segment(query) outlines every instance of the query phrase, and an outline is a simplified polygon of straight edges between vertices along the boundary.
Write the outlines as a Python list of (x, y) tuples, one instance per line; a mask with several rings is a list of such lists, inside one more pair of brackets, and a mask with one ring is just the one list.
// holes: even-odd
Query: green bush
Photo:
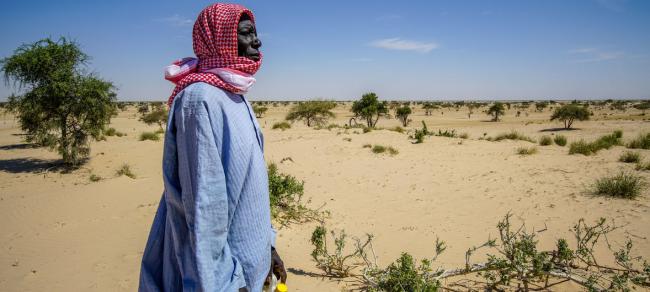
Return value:
[(596, 140), (590, 143), (583, 140), (582, 139), (576, 142), (570, 144), (569, 154), (580, 154), (587, 155), (596, 154), (599, 150), (612, 148), (612, 146), (621, 145), (622, 143), (622, 131), (618, 130), (611, 134), (602, 136)]
[(136, 176), (131, 169), (130, 165), (129, 165), (125, 163), (116, 171), (116, 176), (118, 176), (118, 177), (123, 175), (133, 179), (137, 178), (136, 177)]
[(382, 273), (381, 277), (378, 277), (378, 281), (371, 291), (407, 291), (430, 292), (437, 291), (440, 287), (440, 283), (435, 277), (430, 261), (426, 259), (422, 260), (419, 266), (416, 266), (415, 262), (412, 256), (407, 253), (402, 253), (400, 257), (395, 262), (390, 264)]
[(596, 181), (594, 185), (594, 189), (593, 194), (598, 195), (620, 198), (633, 199), (639, 195), (645, 186), (645, 183), (642, 177), (636, 175), (631, 173), (622, 172), (614, 176), (601, 178)]
[(527, 141), (535, 144), (535, 140), (516, 131), (512, 131), (508, 133), (503, 133), (496, 136), (493, 140), (494, 141), (499, 141), (508, 139), (509, 140), (518, 140)]
[(149, 140), (153, 141), (157, 141), (160, 139), (157, 133), (155, 132), (144, 132), (140, 134), (139, 140), (142, 141)]
[(109, 128), (104, 131), (104, 135), (109, 136), (115, 136), (117, 131), (116, 130), (115, 128)]
[(549, 136), (542, 136), (540, 139), (539, 143), (541, 146), (545, 146), (552, 145), (553, 143), (553, 139)]
[(644, 133), (646, 134), (641, 134), (627, 144), (627, 147), (633, 149), (650, 149), (650, 133)]
[(561, 146), (565, 146), (567, 143), (567, 138), (565, 136), (561, 135), (556, 135), (554, 139), (555, 144)]
[(453, 138), (457, 137), (457, 133), (456, 133), (455, 129), (442, 131), (439, 128), (438, 133), (434, 134), (436, 136), (446, 137)]
[(517, 149), (517, 154), (522, 155), (531, 155), (537, 153), (537, 148), (535, 147), (529, 147), (531, 148), (525, 147), (520, 147), (518, 148)]
[(289, 123), (285, 122), (277, 122), (272, 125), (272, 129), (280, 129), (284, 131), (284, 130), (292, 128), (291, 127), (291, 125)]
[(641, 171), (650, 171), (650, 162), (638, 162), (636, 165), (635, 169)]
[(416, 129), (413, 135), (410, 136), (410, 138), (416, 140), (412, 143), (416, 144), (423, 143), (424, 139), (426, 136), (431, 134), (428, 130), (426, 123), (423, 120), (422, 122), (422, 129)]
[(639, 153), (635, 152), (627, 151), (623, 153), (622, 153), (619, 159), (620, 162), (629, 163), (636, 163), (640, 162), (641, 158)]
[(303, 223), (315, 220), (322, 220), (325, 215), (324, 212), (307, 208), (301, 201), (304, 194), (304, 182), (298, 180), (293, 176), (285, 174), (279, 172), (276, 164), (272, 163), (268, 165), (268, 179), (271, 213), (272, 219), (286, 227), (290, 223)]
[(99, 176), (94, 174), (92, 174), (89, 176), (89, 180), (92, 182), (97, 182), (101, 180), (103, 178)]
[(388, 149), (384, 146), (380, 145), (376, 145), (372, 147), (372, 152), (378, 154), (383, 153)]

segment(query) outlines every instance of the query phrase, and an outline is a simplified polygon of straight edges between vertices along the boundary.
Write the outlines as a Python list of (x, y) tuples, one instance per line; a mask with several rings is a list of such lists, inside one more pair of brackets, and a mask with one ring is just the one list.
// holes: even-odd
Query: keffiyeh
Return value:
[(252, 77), (261, 66), (262, 54), (257, 62), (245, 57), (238, 56), (237, 28), (241, 16), (246, 13), (254, 23), (254, 14), (242, 5), (217, 3), (207, 7), (199, 15), (193, 27), (193, 47), (196, 58), (185, 58), (176, 61), (165, 69), (165, 78), (176, 84), (167, 104), (171, 105), (175, 96), (187, 86), (196, 82), (204, 82), (237, 94), (244, 94), (256, 80)]

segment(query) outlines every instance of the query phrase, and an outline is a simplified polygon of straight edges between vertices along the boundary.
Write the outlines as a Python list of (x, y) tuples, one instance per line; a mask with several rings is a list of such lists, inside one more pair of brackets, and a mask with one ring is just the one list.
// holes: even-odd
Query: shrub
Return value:
[(512, 140), (519, 140), (531, 142), (531, 143), (535, 143), (535, 140), (516, 131), (512, 131), (508, 133), (503, 133), (496, 136), (493, 140), (496, 141), (507, 140), (505, 139)]
[(412, 143), (416, 144), (423, 143), (425, 136), (432, 134), (428, 131), (425, 121), (422, 121), (422, 129), (418, 130), (416, 129), (414, 133), (410, 138), (416, 140)]
[(399, 133), (404, 133), (404, 129), (402, 127), (398, 126), (396, 126), (396, 127), (388, 129), (388, 130), (393, 131)]
[(304, 194), (304, 182), (298, 180), (294, 177), (290, 175), (280, 173), (276, 164), (272, 163), (268, 165), (268, 172), (269, 192), (272, 218), (283, 226), (286, 226), (291, 223), (303, 223), (315, 220), (322, 220), (325, 215), (324, 212), (307, 208), (301, 201)]
[(459, 136), (459, 138), (463, 139), (467, 139), (469, 138), (469, 134), (467, 133), (461, 133)]
[(377, 278), (376, 287), (370, 291), (416, 291), (429, 292), (437, 291), (440, 287), (440, 283), (436, 278), (431, 265), (431, 261), (426, 259), (422, 260), (419, 266), (416, 266), (415, 262), (412, 256), (407, 253), (402, 253), (400, 257), (395, 262), (390, 264), (385, 270), (379, 272), (375, 271), (374, 277)]
[(399, 151), (398, 150), (394, 148), (389, 146), (387, 149), (388, 153), (391, 155), (395, 155), (399, 154)]
[(132, 171), (130, 165), (129, 165), (125, 163), (116, 171), (116, 174), (118, 177), (123, 175), (133, 179), (137, 178), (136, 177), (136, 176)]
[(535, 147), (529, 147), (531, 148), (525, 147), (521, 147), (517, 148), (517, 154), (522, 155), (529, 155), (536, 154), (537, 152), (537, 148)]
[(567, 140), (565, 136), (561, 135), (556, 135), (554, 139), (555, 144), (561, 146), (565, 146), (567, 144)]
[(15, 84), (25, 94), (9, 96), (7, 109), (14, 112), (27, 141), (58, 151), (65, 165), (75, 167), (86, 161), (90, 153), (90, 138), (97, 140), (102, 137), (103, 130), (117, 110), (115, 102), (116, 96), (112, 83), (101, 79), (94, 74), (86, 74), (86, 67), (89, 57), (82, 52), (79, 45), (64, 38), (54, 41), (48, 38), (29, 44), (25, 44), (16, 49), (12, 55), (0, 61), (1, 69), (8, 84)]
[(343, 229), (338, 236), (334, 231), (330, 232), (334, 242), (334, 250), (330, 251), (328, 247), (327, 234), (327, 229), (322, 225), (315, 228), (312, 233), (310, 241), (314, 248), (311, 254), (312, 259), (316, 262), (316, 266), (324, 272), (327, 276), (339, 278), (343, 278), (349, 276), (352, 269), (358, 265), (359, 257), (363, 254), (365, 249), (370, 243), (373, 237), (372, 235), (368, 234), (365, 243), (361, 243), (358, 239), (356, 242), (356, 249), (351, 253), (345, 254), (345, 248), (347, 235)]
[(370, 148), (373, 146), (370, 144), (365, 144), (364, 143), (363, 148)]
[(457, 137), (457, 133), (456, 133), (455, 129), (442, 131), (442, 130), (439, 129), (437, 134), (436, 132), (435, 136), (437, 136), (453, 138)]
[(272, 129), (281, 129), (283, 131), (291, 128), (291, 125), (289, 123), (285, 122), (277, 122), (272, 125)]
[(159, 125), (159, 128), (162, 129), (164, 124), (165, 126), (168, 118), (168, 113), (164, 106), (155, 106), (153, 110), (151, 112), (143, 114), (140, 119), (140, 121), (141, 121), (148, 125), (156, 124)]
[(575, 120), (583, 121), (589, 119), (590, 113), (586, 107), (575, 104), (567, 104), (555, 109), (555, 110), (551, 117), (551, 121), (556, 120), (563, 121), (565, 129), (570, 129), (572, 125)]
[(325, 124), (329, 118), (336, 116), (330, 111), (336, 106), (336, 102), (327, 101), (315, 100), (311, 101), (302, 102), (292, 107), (285, 119), (289, 121), (304, 120), (309, 128), (312, 124), (320, 125)]
[(640, 162), (640, 154), (636, 152), (627, 151), (623, 153), (622, 153), (619, 159), (620, 162), (629, 163), (636, 163)]
[(582, 154), (587, 156), (592, 154), (595, 153), (594, 150), (593, 145), (581, 139), (581, 140), (571, 143), (569, 147), (569, 154)]
[(644, 134), (640, 134), (626, 145), (628, 148), (635, 149), (650, 149), (650, 133), (646, 133)]
[(552, 145), (553, 143), (553, 139), (549, 136), (542, 136), (540, 139), (539, 143), (541, 146), (545, 146)]
[(635, 169), (637, 170), (644, 171), (650, 171), (650, 162), (638, 162), (636, 165)]
[(103, 178), (99, 176), (94, 174), (92, 174), (89, 176), (89, 180), (92, 182), (97, 182), (101, 180)]
[(153, 132), (144, 132), (140, 134), (139, 140), (142, 141), (149, 140), (153, 141), (157, 141), (160, 139), (157, 133)]
[(367, 133), (371, 132), (373, 128), (369, 127), (363, 127), (363, 133)]
[(631, 173), (621, 172), (614, 176), (598, 179), (595, 183), (593, 193), (597, 195), (607, 196), (619, 198), (634, 199), (639, 195), (645, 186), (644, 178)]
[(115, 128), (109, 128), (104, 131), (104, 135), (109, 136), (115, 136), (117, 131), (116, 130)]
[(255, 114), (256, 118), (262, 118), (265, 113), (268, 109), (267, 107), (263, 106), (253, 105), (253, 110)]
[(372, 147), (372, 152), (378, 154), (383, 153), (388, 149), (384, 146), (380, 145), (376, 145)]
[(569, 154), (578, 154), (589, 155), (594, 154), (603, 149), (608, 149), (614, 146), (622, 144), (622, 131), (618, 130), (611, 134), (602, 136), (593, 142), (589, 143), (581, 139), (580, 141), (574, 142), (570, 144)]

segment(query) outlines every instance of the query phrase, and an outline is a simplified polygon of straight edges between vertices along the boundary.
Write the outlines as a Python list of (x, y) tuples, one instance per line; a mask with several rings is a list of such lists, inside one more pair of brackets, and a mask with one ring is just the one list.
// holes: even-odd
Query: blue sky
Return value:
[[(321, 98), (349, 100), (359, 98), (364, 92), (375, 91), (382, 99), (523, 99), (650, 98), (650, 1), (638, 0), (452, 1), (234, 1), (252, 9), (256, 15), (258, 32), (263, 43), (264, 62), (256, 77), (258, 81), (248, 95), (252, 100)], [(48, 37), (64, 36), (76, 40), (92, 58), (90, 69), (116, 85), (120, 100), (166, 100), (173, 86), (162, 78), (162, 69), (174, 59), (193, 55), (191, 43), (191, 27), (196, 16), (210, 1), (20, 1), (4, 0), (0, 14), (0, 57), (7, 57), (20, 45)], [(0, 84), (0, 100), (4, 100), (15, 90), (10, 86)]]

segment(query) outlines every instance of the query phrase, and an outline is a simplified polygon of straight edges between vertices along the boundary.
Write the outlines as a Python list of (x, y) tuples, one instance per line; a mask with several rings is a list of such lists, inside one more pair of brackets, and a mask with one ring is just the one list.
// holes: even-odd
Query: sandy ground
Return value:
[[(511, 109), (501, 122), (488, 122), (488, 117), (478, 110), (469, 120), (466, 109), (436, 111), (428, 117), (419, 107), (412, 117), (411, 129), (426, 120), (430, 130), (451, 129), (469, 134), (469, 139), (430, 137), (422, 144), (411, 144), (406, 135), (382, 129), (364, 134), (359, 130), (313, 130), (298, 122), (288, 131), (271, 130), (272, 124), (283, 119), (289, 107), (272, 107), (261, 121), (266, 139), (266, 160), (277, 163), (281, 171), (305, 181), (305, 198), (311, 198), (311, 207), (323, 206), (332, 213), (326, 224), (330, 229), (345, 230), (350, 236), (375, 235), (374, 246), (382, 266), (392, 262), (402, 252), (409, 252), (418, 259), (432, 256), (436, 236), (446, 241), (449, 248), (433, 266), (455, 267), (464, 265), (464, 250), (497, 235), (496, 224), (509, 210), (530, 229), (547, 229), (540, 237), (540, 245), (550, 247), (558, 237), (571, 237), (570, 228), (580, 217), (592, 221), (600, 217), (611, 218), (624, 227), (610, 237), (612, 244), (622, 244), (627, 236), (635, 241), (635, 254), (650, 258), (650, 192), (646, 190), (636, 201), (591, 197), (585, 192), (596, 179), (623, 170), (633, 171), (633, 165), (617, 162), (625, 147), (604, 150), (593, 156), (569, 155), (567, 147), (537, 146), (539, 153), (523, 157), (516, 154), (516, 147), (534, 145), (524, 141), (488, 142), (477, 138), (515, 130), (534, 138), (561, 133), (571, 142), (581, 138), (592, 139), (616, 129), (623, 129), (625, 140), (650, 129), (650, 123), (641, 119), (636, 112), (597, 111), (594, 121), (576, 123), (576, 131), (544, 132), (540, 130), (560, 127), (561, 123), (548, 121), (550, 110), (535, 113), (532, 108), (517, 118)], [(92, 143), (91, 161), (82, 168), (71, 173), (62, 173), (56, 170), (57, 153), (24, 144), (15, 120), (8, 113), (0, 115), (0, 291), (133, 291), (137, 289), (140, 258), (162, 190), (161, 165), (162, 141), (138, 141), (139, 133), (157, 129), (137, 121), (135, 110), (131, 108), (113, 119), (111, 126), (129, 135)], [(321, 278), (310, 257), (311, 247), (308, 241), (315, 222), (280, 229), (277, 247), (289, 270), (289, 286), (292, 291), (337, 291), (350, 289), (354, 283)], [(392, 146), (400, 151), (396, 156), (373, 154), (364, 144)], [(334, 109), (338, 117), (329, 122), (343, 125), (350, 117), (347, 103)], [(134, 179), (115, 176), (116, 168), (127, 162), (138, 176)], [(380, 119), (378, 127), (398, 126), (396, 119)], [(101, 182), (89, 182), (90, 174), (102, 176)], [(639, 150), (646, 160), (650, 160), (650, 150)], [(649, 182), (650, 172), (637, 172)], [(289, 156), (293, 161), (279, 162)]]

